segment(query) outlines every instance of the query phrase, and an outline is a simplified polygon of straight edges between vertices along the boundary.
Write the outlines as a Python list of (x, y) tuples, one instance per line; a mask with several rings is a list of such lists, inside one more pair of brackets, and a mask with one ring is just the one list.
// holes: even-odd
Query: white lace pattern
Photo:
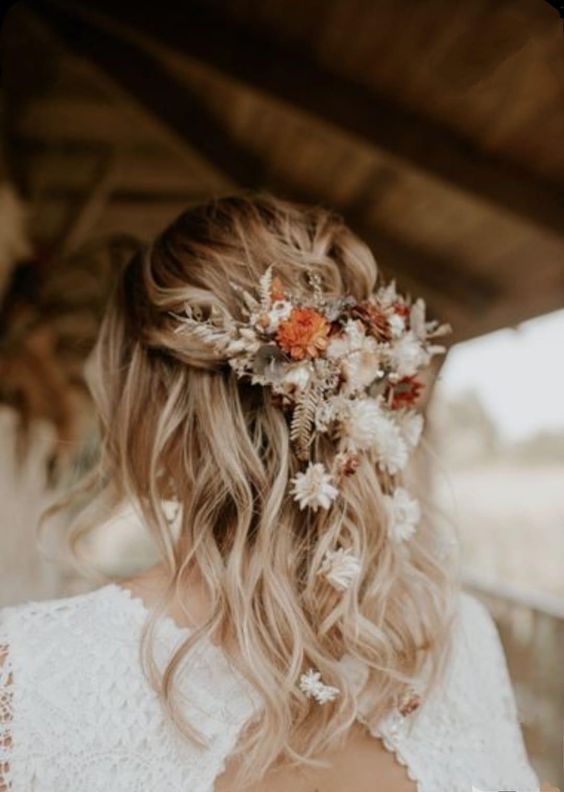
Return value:
[[(242, 728), (259, 706), (258, 696), (231, 665), (224, 653), (210, 642), (197, 649), (181, 682), (187, 717), (207, 739), (207, 748), (184, 741), (164, 716), (158, 699), (144, 678), (139, 658), (140, 635), (147, 613), (143, 604), (113, 583), (86, 595), (0, 610), (0, 792), (108, 792), (212, 792)], [(507, 670), (495, 628), (487, 612), (472, 599), (463, 597), (452, 659), (444, 683), (413, 717), (407, 719), (390, 717), (373, 730), (404, 766), (420, 792), (470, 792), (472, 785), (484, 789), (532, 790), (539, 787), (525, 754)], [(168, 618), (160, 626), (156, 659), (161, 663), (189, 631), (180, 629)]]

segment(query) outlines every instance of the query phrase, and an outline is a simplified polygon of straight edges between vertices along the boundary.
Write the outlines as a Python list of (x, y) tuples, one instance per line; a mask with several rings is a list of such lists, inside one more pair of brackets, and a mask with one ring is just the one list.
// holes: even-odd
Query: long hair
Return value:
[[(148, 659), (145, 667), (167, 710), (187, 739), (203, 740), (183, 714), (177, 689), (178, 675), (197, 643), (219, 637), (236, 648), (231, 660), (260, 696), (261, 706), (241, 736), (239, 782), (257, 780), (276, 762), (315, 762), (317, 754), (342, 744), (359, 711), (359, 698), (341, 664), (344, 656), (355, 658), (369, 668), (370, 721), (378, 722), (424, 672), (429, 680), (441, 665), (449, 631), (450, 576), (447, 566), (436, 557), (431, 529), (423, 522), (406, 549), (388, 540), (381, 487), (376, 463), (369, 453), (363, 454), (357, 471), (344, 482), (340, 498), (328, 509), (304, 513), (288, 493), (290, 480), (300, 467), (290, 443), (288, 421), (267, 388), (245, 383), (196, 336), (177, 332), (175, 313), (187, 304), (208, 313), (214, 307), (240, 317), (240, 297), (233, 283), (252, 292), (270, 264), (285, 287), (307, 286), (307, 272), (318, 272), (327, 293), (366, 299), (377, 286), (377, 267), (370, 249), (335, 215), (323, 209), (294, 205), (267, 195), (247, 194), (213, 200), (183, 213), (143, 252), (135, 256), (120, 276), (97, 339), (89, 377), (102, 426), (101, 496), (135, 499), (157, 544), (169, 585), (144, 637), (145, 657), (150, 659), (155, 625), (173, 598), (188, 606), (187, 577), (196, 568), (207, 588), (211, 605), (209, 618), (188, 636), (162, 671)], [(339, 594), (317, 574), (325, 552), (339, 543), (350, 548), (363, 561), (360, 574), (348, 590)], [(324, 682), (341, 690), (339, 698), (320, 707), (299, 689), (300, 675), (310, 667), (319, 671)], [(182, 504), (179, 527), (173, 530), (164, 513), (163, 500), (172, 496)], [(329, 468), (336, 449), (327, 438), (317, 441), (315, 456)]]

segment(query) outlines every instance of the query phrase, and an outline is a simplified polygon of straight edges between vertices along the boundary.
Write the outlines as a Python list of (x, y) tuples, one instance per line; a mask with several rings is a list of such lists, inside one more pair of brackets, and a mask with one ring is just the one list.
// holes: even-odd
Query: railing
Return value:
[(465, 587), (488, 607), (499, 629), (516, 694), (518, 709), (530, 757), (540, 778), (564, 788), (563, 755), (564, 698), (564, 600), (547, 595), (524, 592), (519, 588), (505, 584), (486, 582), (473, 576), (465, 575)]

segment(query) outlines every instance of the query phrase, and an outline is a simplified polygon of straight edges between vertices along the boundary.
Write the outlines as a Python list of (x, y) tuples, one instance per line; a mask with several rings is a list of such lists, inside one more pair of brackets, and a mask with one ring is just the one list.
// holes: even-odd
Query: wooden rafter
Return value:
[[(105, 30), (74, 17), (72, 13), (40, 3), (33, 3), (33, 7), (70, 48), (90, 59), (162, 124), (222, 170), (230, 180), (244, 187), (273, 189), (290, 198), (310, 203), (323, 203), (323, 196), (306, 191), (270, 172), (264, 159), (233, 139), (201, 100), (190, 91), (190, 86), (173, 77), (151, 53)], [(455, 262), (445, 260), (438, 254), (413, 247), (396, 238), (386, 231), (367, 224), (357, 211), (347, 219), (352, 226), (382, 258), (386, 269), (397, 274), (408, 288), (418, 288), (442, 316), (467, 308), (471, 311), (488, 309), (496, 299), (499, 289), (491, 280), (465, 270)], [(459, 313), (457, 324), (462, 335), (464, 331)], [(346, 207), (337, 207), (346, 214)]]
[(564, 186), (547, 181), (481, 149), (468, 139), (368, 88), (322, 68), (302, 51), (283, 46), (215, 13), (203, 3), (187, 2), (167, 5), (165, 14), (159, 4), (82, 0), (79, 6), (107, 11), (108, 15), (180, 52), (187, 54), (249, 85), (353, 134), (361, 137), (372, 145), (482, 200), (560, 235), (564, 235)]

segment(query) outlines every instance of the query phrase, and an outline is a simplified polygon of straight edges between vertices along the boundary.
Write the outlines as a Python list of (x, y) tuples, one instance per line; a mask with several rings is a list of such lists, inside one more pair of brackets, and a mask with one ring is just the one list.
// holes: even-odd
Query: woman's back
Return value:
[[(381, 281), (372, 251), (333, 214), (317, 207), (300, 207), (262, 194), (224, 197), (187, 210), (119, 272), (87, 373), (103, 429), (99, 465), (86, 480), (75, 525), (77, 541), (126, 498), (154, 540), (165, 578), (158, 600), (169, 617), (142, 630), (149, 610), (140, 597), (112, 584), (83, 597), (7, 610), (3, 615), (3, 773), (17, 792), (134, 792), (206, 792), (260, 782), (256, 790), (283, 788), (362, 791), (380, 783), (389, 792), (411, 792), (415, 778), (420, 792), (533, 787), (533, 777), (526, 762), (502, 653), (490, 620), (476, 603), (455, 595), (448, 549), (438, 536), (427, 506), (415, 498), (407, 466), (419, 443), (424, 421), (416, 406), (424, 383), (418, 378), (444, 348), (436, 341), (448, 328), (426, 317), (425, 304)], [(193, 631), (182, 620), (199, 602), (190, 580), (198, 574), (209, 606)], [(308, 759), (329, 758), (329, 769), (313, 771)], [(355, 723), (370, 725), (373, 744)], [(452, 650), (446, 674), (442, 672), (449, 643)]]
[[(261, 705), (253, 689), (237, 672), (222, 649), (209, 642), (195, 650), (179, 679), (179, 691), (185, 712), (210, 743), (205, 750), (181, 738), (164, 714), (157, 696), (144, 677), (139, 654), (142, 629), (148, 614), (147, 606), (129, 590), (111, 583), (93, 592), (68, 599), (29, 604), (0, 611), (0, 643), (5, 649), (1, 691), (0, 762), (0, 788), (21, 792), (155, 792), (231, 792), (237, 760), (229, 761), (243, 728)], [(472, 788), (534, 790), (537, 781), (526, 759), (504, 660), (494, 626), (482, 606), (463, 595), (453, 635), (451, 659), (442, 685), (411, 716), (393, 712), (369, 731), (362, 724), (365, 701), (361, 692), (358, 699), (358, 719), (343, 748), (327, 756), (329, 768), (272, 770), (248, 792), (367, 792), (380, 789), (392, 792), (466, 792)], [(157, 629), (156, 658), (161, 664), (188, 632), (167, 616)], [(347, 673), (359, 674), (353, 663)]]

